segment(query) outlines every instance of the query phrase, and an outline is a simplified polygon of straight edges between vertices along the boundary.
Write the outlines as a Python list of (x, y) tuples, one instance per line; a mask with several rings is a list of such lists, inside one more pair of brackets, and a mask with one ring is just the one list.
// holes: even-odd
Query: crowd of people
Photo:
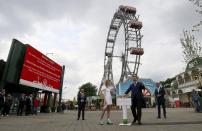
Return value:
[(19, 99), (17, 111), (17, 115), (19, 116), (23, 116), (22, 115), (24, 111), (26, 116), (27, 115), (33, 114), (37, 115), (38, 110), (37, 112), (37, 110), (39, 106), (40, 101), (39, 100), (37, 97), (34, 99), (33, 99), (32, 95), (28, 95), (22, 94), (21, 95)]
[[(137, 123), (138, 125), (142, 125), (141, 119), (142, 115), (142, 109), (144, 101), (143, 91), (145, 88), (144, 84), (137, 79), (139, 79), (137, 75), (133, 75), (132, 78), (133, 82), (132, 83), (126, 91), (122, 97), (126, 97), (129, 92), (131, 92), (131, 109), (133, 117), (132, 125), (133, 123), (133, 125)], [(112, 104), (112, 92), (116, 91), (115, 90), (115, 89), (112, 85), (110, 80), (106, 80), (103, 85), (101, 92), (104, 96), (104, 104), (103, 109), (101, 114), (100, 119), (98, 123), (101, 125), (105, 125), (105, 121), (103, 120), (105, 113), (106, 111), (107, 113), (107, 117), (106, 124), (113, 124), (113, 123), (110, 118), (110, 107)], [(164, 88), (158, 81), (156, 84), (157, 89), (155, 91), (154, 95), (156, 100), (157, 114), (157, 119), (161, 119), (161, 107), (163, 110), (163, 116), (165, 120), (167, 118), (165, 102), (165, 98), (166, 92)], [(84, 121), (84, 113), (85, 109), (86, 97), (83, 89), (81, 89), (78, 94), (78, 121), (82, 110), (82, 118)], [(195, 90), (193, 90), (192, 97), (196, 112), (199, 112), (200, 108), (200, 104), (199, 99), (200, 98), (198, 94)]]
[[(122, 97), (124, 98), (128, 95), (127, 94), (131, 93), (131, 109), (132, 113), (134, 120), (133, 118), (132, 124), (134, 124), (137, 122), (138, 125), (142, 125), (141, 119), (142, 113), (142, 109), (144, 101), (143, 90), (145, 90), (145, 87), (143, 83), (138, 80), (139, 79), (137, 75), (133, 75), (132, 78), (133, 81)], [(18, 116), (22, 116), (24, 112), (25, 115), (35, 114), (37, 115), (39, 104), (40, 106), (40, 101), (36, 96), (34, 99), (32, 95), (21, 94), (19, 98), (18, 99), (17, 109), (16, 111)], [(103, 94), (104, 98), (104, 106), (101, 114), (99, 119), (99, 123), (100, 125), (104, 125), (104, 123), (103, 119), (106, 112), (107, 112), (107, 118), (106, 123), (109, 124), (113, 124), (112, 120), (110, 118), (110, 110), (112, 103), (112, 93), (115, 92), (115, 88), (111, 82), (110, 80), (106, 80), (103, 85), (102, 88), (101, 93)], [(156, 101), (158, 113), (157, 115), (157, 119), (161, 119), (161, 106), (163, 109), (163, 115), (166, 120), (167, 117), (165, 103), (165, 99), (164, 97), (166, 94), (165, 90), (161, 85), (160, 83), (156, 83), (156, 85), (157, 89), (156, 89), (154, 94)], [(4, 89), (0, 90), (0, 108), (1, 116), (8, 116), (10, 112), (10, 110), (13, 100), (11, 95), (10, 94), (6, 94)], [(87, 95), (86, 97), (84, 89), (80, 89), (77, 96), (78, 108), (78, 115), (77, 120), (79, 120), (82, 113), (82, 120), (85, 120), (85, 110)], [(200, 97), (198, 93), (194, 90), (192, 92), (192, 100), (194, 104), (195, 110), (196, 112), (200, 112)], [(65, 108), (65, 106), (63, 102), (62, 110), (66, 109)]]
[[(27, 115), (33, 114), (37, 115), (37, 110), (39, 106), (40, 102), (38, 98), (37, 97), (33, 99), (32, 95), (29, 95), (21, 94), (17, 101), (17, 107), (16, 111), (18, 116), (22, 116), (24, 112), (25, 115)], [(0, 90), (0, 109), (1, 117), (9, 116), (12, 104), (13, 104), (13, 99), (11, 95), (12, 94), (6, 94), (4, 89)]]
[[(132, 125), (136, 124), (136, 121), (138, 125), (142, 125), (141, 119), (142, 113), (142, 109), (144, 101), (143, 90), (145, 90), (145, 88), (144, 84), (140, 81), (137, 79), (139, 79), (137, 75), (133, 75), (132, 78), (133, 82), (132, 83), (126, 91), (122, 97), (125, 98), (130, 92), (131, 96), (131, 109), (133, 117)], [(106, 111), (107, 113), (107, 117), (106, 124), (113, 124), (112, 120), (110, 118), (110, 108), (112, 104), (112, 94), (115, 90), (115, 87), (113, 87), (110, 80), (105, 80), (101, 90), (101, 93), (104, 97), (104, 104), (102, 112), (100, 116), (98, 124), (103, 125), (105, 124), (105, 121), (103, 120), (105, 113)], [(154, 94), (156, 102), (157, 112), (157, 119), (161, 119), (161, 107), (163, 110), (163, 116), (165, 120), (167, 117), (165, 101), (165, 98), (166, 92), (164, 88), (158, 81), (156, 84), (157, 89), (156, 87)], [(85, 112), (86, 96), (83, 89), (80, 89), (80, 90), (77, 97), (78, 105), (78, 115), (77, 120), (81, 119), (80, 118), (80, 117), (82, 111), (82, 119), (85, 120)], [(192, 100), (194, 104), (195, 110), (196, 112), (200, 112), (200, 97), (198, 93), (194, 90), (193, 89), (192, 96)]]
[[(132, 83), (126, 91), (122, 97), (124, 97), (123, 98), (127, 96), (127, 94), (131, 93), (131, 109), (133, 117), (132, 125), (133, 125), (137, 122), (138, 125), (142, 125), (141, 119), (142, 113), (142, 109), (144, 101), (143, 90), (145, 90), (145, 87), (143, 83), (137, 80), (140, 78), (136, 75), (133, 75), (132, 78), (133, 82)], [(111, 94), (115, 91), (115, 87), (113, 87), (110, 80), (106, 80), (104, 83), (104, 84), (101, 91), (104, 96), (104, 105), (103, 110), (100, 117), (99, 123), (100, 125), (104, 125), (105, 122), (103, 120), (105, 112), (107, 112), (107, 117), (106, 124), (113, 124), (113, 123), (110, 118), (110, 107), (112, 104), (112, 96)], [(161, 106), (163, 109), (164, 118), (166, 118), (166, 117), (165, 98), (164, 97), (166, 94), (164, 88), (159, 84), (161, 83), (156, 83), (157, 88), (155, 91), (155, 95), (158, 108), (158, 113), (157, 118), (160, 119), (161, 117)]]
[(10, 112), (10, 108), (12, 104), (12, 96), (9, 94), (5, 94), (5, 90), (1, 90), (0, 93), (0, 108), (1, 116), (8, 116)]

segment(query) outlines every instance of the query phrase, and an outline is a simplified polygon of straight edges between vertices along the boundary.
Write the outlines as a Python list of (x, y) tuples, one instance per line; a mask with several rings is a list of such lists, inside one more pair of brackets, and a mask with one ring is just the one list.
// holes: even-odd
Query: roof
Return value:
[[(137, 81), (141, 81), (149, 91), (150, 91), (151, 95), (154, 95), (155, 89), (157, 88), (155, 83), (152, 79), (148, 79), (142, 78)], [(116, 92), (117, 96), (123, 95), (125, 92), (129, 87), (132, 83), (134, 81), (131, 80), (129, 80), (123, 83), (119, 83), (117, 86), (117, 88)]]
[(157, 90), (156, 83), (151, 79), (140, 79), (143, 83), (148, 90), (149, 88), (150, 93), (153, 95), (155, 91), (156, 88)]
[(202, 67), (202, 57), (198, 57), (196, 58), (195, 58), (189, 61), (188, 63), (185, 71), (191, 70), (195, 67)]

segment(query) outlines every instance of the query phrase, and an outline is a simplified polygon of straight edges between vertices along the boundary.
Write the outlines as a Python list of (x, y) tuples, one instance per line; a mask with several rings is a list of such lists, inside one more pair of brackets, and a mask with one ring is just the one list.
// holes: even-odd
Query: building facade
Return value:
[(195, 90), (201, 92), (202, 84), (202, 57), (198, 57), (190, 61), (187, 65), (185, 72), (183, 72), (175, 76), (176, 80), (174, 83), (175, 84), (177, 84), (177, 88), (174, 90), (172, 92), (173, 97), (176, 98), (178, 97), (180, 102), (180, 106), (183, 107), (191, 107), (193, 106), (192, 102), (192, 98), (191, 95), (193, 90)]

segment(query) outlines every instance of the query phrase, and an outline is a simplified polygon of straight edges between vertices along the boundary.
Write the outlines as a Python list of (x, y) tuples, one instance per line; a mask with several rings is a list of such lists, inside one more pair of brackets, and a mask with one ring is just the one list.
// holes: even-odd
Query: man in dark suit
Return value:
[(81, 119), (80, 118), (81, 110), (82, 112), (82, 120), (85, 120), (85, 109), (86, 101), (86, 97), (84, 93), (84, 89), (80, 89), (80, 90), (77, 96), (78, 106), (78, 116), (77, 120)]
[(138, 122), (139, 125), (143, 124), (141, 122), (142, 109), (141, 111), (141, 109), (143, 104), (144, 98), (142, 92), (143, 89), (144, 91), (145, 87), (143, 83), (138, 81), (138, 76), (136, 75), (134, 75), (132, 76), (133, 82), (130, 86), (125, 93), (124, 98), (131, 90), (131, 104), (132, 102), (131, 108), (134, 119), (132, 123), (132, 124), (136, 123), (137, 120)]
[(160, 119), (161, 117), (161, 105), (163, 109), (164, 118), (166, 118), (166, 114), (165, 103), (165, 98), (164, 97), (166, 93), (165, 94), (165, 89), (162, 87), (161, 87), (160, 83), (156, 83), (157, 89), (155, 90), (155, 94), (156, 100), (158, 107), (158, 114), (157, 118)]

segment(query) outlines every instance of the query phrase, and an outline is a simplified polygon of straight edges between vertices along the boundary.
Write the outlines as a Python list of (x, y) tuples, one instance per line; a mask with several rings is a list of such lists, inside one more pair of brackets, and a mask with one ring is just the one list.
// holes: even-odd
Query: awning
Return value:
[(193, 90), (193, 89), (197, 90), (197, 87), (195, 86), (190, 86), (190, 87), (179, 89), (182, 90), (182, 93), (186, 93), (194, 91)]

